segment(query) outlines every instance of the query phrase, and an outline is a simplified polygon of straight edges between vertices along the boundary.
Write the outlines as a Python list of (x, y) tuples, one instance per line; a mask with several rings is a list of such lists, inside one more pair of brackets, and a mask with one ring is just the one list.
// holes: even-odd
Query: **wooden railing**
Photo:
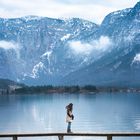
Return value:
[(113, 137), (140, 137), (140, 132), (133, 132), (135, 133), (129, 132), (114, 132), (112, 133), (36, 133), (20, 134), (0, 134), (0, 138), (5, 137), (5, 138), (8, 137), (6, 138), (10, 137), (14, 140), (18, 140), (18, 138), (23, 137), (44, 137), (53, 136), (57, 136), (58, 138), (58, 140), (64, 140), (64, 136), (85, 136), (89, 137), (87, 136), (100, 137), (106, 137), (107, 139), (108, 140), (112, 140)]

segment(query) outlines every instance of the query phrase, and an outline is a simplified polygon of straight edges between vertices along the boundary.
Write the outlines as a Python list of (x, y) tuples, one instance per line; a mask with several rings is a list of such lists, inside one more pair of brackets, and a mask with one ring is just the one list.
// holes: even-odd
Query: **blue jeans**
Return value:
[(67, 131), (67, 132), (71, 132), (71, 122), (68, 122)]

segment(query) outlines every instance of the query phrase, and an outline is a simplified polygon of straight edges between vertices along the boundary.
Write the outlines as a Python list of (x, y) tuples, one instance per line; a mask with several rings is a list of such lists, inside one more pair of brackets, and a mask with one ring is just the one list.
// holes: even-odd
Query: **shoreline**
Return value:
[(111, 93), (140, 93), (140, 88), (129, 88), (113, 87), (98, 87), (91, 85), (87, 85), (85, 86), (36, 86), (28, 87), (28, 86), (16, 89), (11, 93), (16, 93), (14, 94), (22, 93), (38, 93), (38, 94), (42, 93), (46, 94), (51, 93), (59, 93), (57, 94), (66, 93), (77, 93), (81, 94), (92, 93), (106, 93), (104, 92)]
[(80, 94), (93, 93), (91, 94), (96, 93), (96, 94), (101, 93), (140, 93), (140, 88), (134, 88), (118, 87), (97, 87), (92, 85), (80, 86), (55, 86), (50, 85), (46, 86), (24, 86), (19, 88), (11, 89), (13, 90), (9, 89), (4, 89), (4, 90), (0, 92), (0, 96), (2, 94), (32, 94), (36, 93), (34, 94), (42, 94), (40, 93), (47, 94), (55, 93), (59, 94), (63, 93), (78, 94), (78, 93)]

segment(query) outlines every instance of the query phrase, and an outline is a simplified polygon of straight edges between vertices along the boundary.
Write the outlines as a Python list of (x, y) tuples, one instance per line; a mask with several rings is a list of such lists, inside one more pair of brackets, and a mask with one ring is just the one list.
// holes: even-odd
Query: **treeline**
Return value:
[(71, 93), (82, 92), (96, 92), (98, 91), (96, 87), (96, 86), (91, 85), (81, 86), (83, 87), (76, 85), (78, 86), (56, 86), (48, 85), (46, 86), (27, 86), (17, 89), (15, 89), (14, 93), (63, 93), (67, 92)]

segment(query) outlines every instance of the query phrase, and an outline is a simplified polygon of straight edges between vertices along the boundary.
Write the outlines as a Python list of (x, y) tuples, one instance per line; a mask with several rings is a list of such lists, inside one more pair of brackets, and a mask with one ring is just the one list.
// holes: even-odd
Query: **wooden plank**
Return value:
[(33, 137), (48, 136), (102, 136), (100, 137), (105, 136), (105, 137), (109, 136), (115, 137), (124, 136), (130, 136), (128, 137), (135, 136), (139, 136), (140, 138), (140, 132), (118, 132), (114, 133), (116, 132), (110, 133), (99, 133), (101, 132), (95, 133), (81, 133), (75, 132), (77, 133), (28, 133), (12, 134), (13, 133), (9, 134), (0, 134), (0, 137), (15, 137), (13, 136), (20, 137)]
[(17, 136), (13, 136), (13, 140), (18, 140), (18, 137)]
[(107, 136), (107, 140), (112, 140), (112, 136)]
[(59, 135), (58, 138), (60, 140), (64, 140), (64, 137), (61, 135)]

